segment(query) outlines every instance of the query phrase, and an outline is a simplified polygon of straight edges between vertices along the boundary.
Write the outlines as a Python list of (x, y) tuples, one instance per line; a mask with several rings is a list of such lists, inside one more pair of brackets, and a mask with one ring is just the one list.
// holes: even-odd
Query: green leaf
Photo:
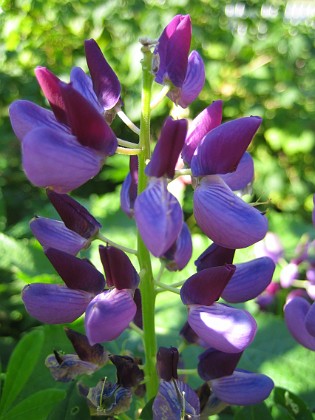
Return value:
[(312, 420), (312, 413), (308, 408), (303, 400), (296, 395), (289, 391), (283, 388), (276, 387), (273, 393), (273, 397), (275, 404), (279, 405), (285, 408), (292, 417), (297, 420)]
[(25, 335), (16, 346), (9, 361), (6, 377), (3, 389), (2, 397), (0, 403), (0, 412), (4, 412), (8, 410), (23, 388), (30, 376), (36, 364), (41, 351), (44, 340), (44, 335), (42, 330), (36, 330)]
[(55, 405), (65, 397), (65, 391), (56, 389), (47, 389), (38, 392), (23, 400), (8, 412), (1, 416), (1, 420), (23, 420), (27, 419), (46, 420), (49, 414)]
[(59, 419), (68, 420), (73, 420), (88, 419), (90, 416), (89, 410), (87, 404), (87, 400), (83, 397), (79, 395), (75, 382), (69, 388), (65, 399), (60, 402), (53, 410), (48, 416), (47, 420), (61, 420)]
[(265, 403), (261, 403), (256, 405), (243, 407), (239, 410), (235, 416), (235, 420), (271, 420), (273, 419), (268, 408)]
[(152, 408), (154, 400), (154, 398), (152, 398), (144, 407), (139, 418), (139, 419), (144, 420), (151, 420), (153, 416)]

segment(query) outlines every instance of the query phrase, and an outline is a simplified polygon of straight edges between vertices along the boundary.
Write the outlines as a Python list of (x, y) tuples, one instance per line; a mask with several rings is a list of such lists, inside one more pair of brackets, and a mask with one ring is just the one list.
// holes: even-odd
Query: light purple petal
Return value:
[(235, 172), (228, 173), (226, 174), (220, 175), (226, 184), (234, 191), (242, 190), (246, 188), (248, 184), (252, 182), (254, 178), (254, 164), (253, 160), (251, 156), (248, 152), (245, 152), (240, 161)]
[(38, 66), (35, 70), (35, 75), (40, 86), (43, 91), (45, 96), (49, 102), (50, 105), (57, 120), (62, 123), (67, 124), (68, 122), (67, 114), (64, 101), (61, 92), (62, 81), (50, 71), (47, 68)]
[(43, 127), (50, 128), (54, 130), (61, 131), (69, 134), (69, 129), (64, 125), (58, 122), (52, 112), (33, 103), (29, 101), (23, 100), (17, 100), (10, 105), (9, 111), (11, 123), (13, 129), (16, 135), (21, 142), (26, 134), (30, 131), (36, 128)]
[(32, 219), (30, 223), (30, 227), (33, 234), (43, 247), (45, 251), (49, 248), (55, 248), (73, 255), (75, 255), (82, 249), (87, 245), (87, 240), (71, 230), (66, 227), (63, 222), (46, 218), (41, 217), (37, 217)]
[(313, 303), (310, 307), (306, 316), (305, 321), (305, 326), (308, 332), (315, 338), (315, 303)]
[(315, 336), (311, 335), (307, 329), (305, 323), (307, 315), (311, 307), (310, 303), (305, 299), (301, 297), (295, 297), (288, 302), (287, 302), (284, 308), (284, 313), (286, 324), (290, 332), (296, 341), (305, 347), (311, 350), (315, 351)]
[(231, 376), (228, 376), (211, 381), (211, 386), (214, 393), (221, 401), (233, 405), (240, 405), (244, 406), (249, 405), (258, 404), (265, 400), (270, 394), (274, 386), (273, 381), (267, 376), (262, 374), (249, 372), (240, 370), (236, 370)]
[(136, 313), (136, 305), (131, 294), (128, 290), (122, 290), (112, 289), (112, 290), (104, 292), (98, 295), (91, 301), (86, 310), (85, 321), (85, 326), (86, 334), (91, 345), (106, 341), (111, 341), (118, 337), (129, 325)]
[(190, 231), (186, 223), (184, 222), (180, 233), (176, 241), (172, 246), (162, 257), (166, 259), (166, 267), (169, 271), (173, 271), (182, 270), (188, 263), (191, 257), (192, 253), (192, 241)]
[[(196, 393), (190, 388), (188, 384), (178, 380), (176, 381), (177, 389), (175, 387), (174, 383), (162, 380), (159, 387), (158, 393), (155, 399), (152, 407), (153, 413), (153, 420), (161, 420), (165, 419), (170, 420), (181, 420), (183, 410), (188, 415), (190, 419), (199, 419), (200, 407), (199, 399)], [(181, 396), (178, 395), (178, 390), (181, 395), (184, 395), (185, 403), (180, 400)]]
[(94, 294), (101, 292), (105, 286), (105, 282), (103, 274), (99, 272), (89, 260), (85, 259), (81, 259), (74, 256), (53, 248), (49, 248), (45, 253), (47, 257), (68, 288), (82, 290)]
[(273, 260), (268, 257), (264, 257), (240, 264), (236, 264), (236, 270), (231, 279), (223, 291), (222, 296), (228, 303), (238, 303), (247, 301), (256, 297), (265, 290), (265, 289), (271, 282), (275, 267)]
[(80, 359), (77, 354), (58, 354), (60, 360), (57, 360), (55, 354), (52, 354), (47, 357), (45, 361), (45, 366), (49, 369), (52, 376), (56, 381), (63, 382), (69, 382), (74, 380), (78, 376), (83, 374), (88, 375), (92, 374), (100, 368), (98, 365)]
[(95, 150), (104, 156), (114, 155), (118, 144), (114, 133), (104, 119), (103, 115), (86, 99), (70, 85), (63, 84), (62, 88), (62, 93), (66, 108), (69, 124), (71, 127), (72, 134), (74, 134), (82, 145)]
[(295, 262), (291, 262), (283, 268), (282, 269), (280, 273), (280, 283), (283, 288), (287, 288), (293, 285), (294, 280), (298, 279), (299, 275), (299, 270), (298, 266)]
[(251, 344), (255, 336), (257, 328), (256, 322), (249, 312), (214, 302), (211, 306), (191, 306), (189, 311), (188, 320), (191, 327), (208, 346), (227, 353), (237, 353), (242, 351)]
[(200, 55), (197, 51), (192, 51), (188, 58), (188, 66), (185, 80), (183, 84), (181, 90), (181, 94), (178, 103), (181, 107), (186, 108), (197, 98), (203, 87), (205, 82), (205, 70), (203, 61)]
[(194, 176), (203, 176), (217, 174), (223, 174), (235, 171), (242, 157), (263, 120), (259, 117), (252, 116), (241, 118), (227, 122), (215, 128), (206, 135), (200, 143), (195, 151), (191, 161), (191, 168)]
[(71, 71), (70, 76), (70, 80), (73, 87), (76, 90), (96, 108), (99, 113), (103, 113), (103, 109), (93, 89), (93, 86), (91, 78), (79, 67), (74, 67)]
[(205, 234), (217, 244), (224, 247), (234, 249), (247, 247), (262, 239), (265, 235), (268, 229), (268, 223), (266, 217), (256, 209), (245, 202), (234, 194), (219, 176), (209, 176), (202, 179), (194, 194), (194, 214), (198, 224)]
[(151, 159), (145, 170), (146, 175), (153, 177), (159, 177), (166, 176), (169, 178), (173, 178), (175, 173), (175, 166), (177, 162), (184, 143), (187, 131), (187, 120), (183, 119), (175, 120), (171, 117), (168, 117), (165, 121), (158, 141), (153, 152)]
[(176, 15), (166, 27), (159, 39), (160, 40), (154, 54), (158, 53), (160, 57), (160, 66), (155, 79), (157, 82), (163, 84), (165, 78), (169, 79), (177, 87), (181, 87), (183, 84), (186, 76), (188, 63), (188, 55), (190, 47), (192, 29), (191, 24), (191, 20), (189, 15)]
[(181, 230), (183, 222), (183, 216), (181, 206), (177, 200), (167, 189), (167, 181), (163, 178), (154, 178), (149, 183), (145, 191), (138, 196), (135, 202), (134, 212), (136, 223), (142, 238), (148, 249), (154, 256), (159, 257), (163, 255), (173, 244), (177, 238)]
[(116, 105), (120, 98), (121, 87), (117, 76), (111, 67), (107, 62), (98, 45), (94, 39), (85, 40), (85, 51), (87, 63), (88, 65), (93, 83), (93, 87), (98, 99), (104, 110), (108, 110), (113, 108)]
[(22, 299), (29, 314), (43, 323), (56, 324), (68, 323), (72, 322), (82, 315), (93, 296), (93, 295), (84, 291), (70, 289), (64, 286), (49, 284), (34, 283), (26, 286), (25, 287), (22, 292)]
[(96, 175), (101, 169), (103, 162), (102, 157), (89, 148), (80, 145), (72, 135), (63, 134), (50, 129), (43, 129), (39, 128), (32, 131), (24, 138), (22, 143), (23, 165), (26, 175), (33, 184), (39, 187), (49, 187), (60, 193), (66, 193), (80, 186)]
[(206, 134), (207, 134), (216, 127), (220, 125), (222, 120), (222, 108), (223, 102), (219, 100), (215, 101), (205, 109), (194, 119), (190, 125), (182, 152), (182, 157), (185, 162), (190, 165), (193, 154), (198, 145)]
[(279, 237), (275, 234), (271, 232), (267, 232), (265, 238), (261, 241), (255, 244), (254, 248), (255, 256), (258, 257), (268, 256), (268, 257), (272, 258), (276, 265), (279, 261), (279, 260), (283, 255), (284, 251), (283, 246), (281, 242)]

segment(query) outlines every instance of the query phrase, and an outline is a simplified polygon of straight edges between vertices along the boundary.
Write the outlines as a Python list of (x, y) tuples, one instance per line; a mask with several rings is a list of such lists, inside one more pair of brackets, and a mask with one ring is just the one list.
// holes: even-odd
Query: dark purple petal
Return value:
[(135, 316), (133, 320), (134, 324), (140, 328), (141, 329), (143, 329), (142, 309), (142, 304), (141, 293), (139, 289), (137, 288), (134, 292), (134, 299), (137, 309)]
[(265, 400), (270, 394), (274, 386), (273, 381), (267, 376), (262, 374), (249, 372), (240, 370), (236, 370), (232, 375), (211, 381), (211, 386), (214, 393), (221, 401), (233, 405), (249, 405), (258, 404)]
[(174, 120), (170, 117), (168, 117), (163, 125), (159, 139), (156, 145), (150, 161), (145, 170), (146, 175), (152, 177), (159, 177), (166, 176), (169, 178), (173, 178), (175, 173), (175, 166), (184, 143), (187, 131), (187, 120), (182, 119), (180, 120)]
[(130, 164), (129, 162), (130, 171), (124, 181), (122, 185), (120, 197), (121, 205), (122, 209), (128, 217), (132, 217), (134, 213), (134, 204), (137, 196), (138, 178), (138, 156), (130, 156)]
[(162, 258), (166, 259), (166, 267), (169, 271), (173, 271), (182, 270), (188, 263), (191, 257), (192, 253), (192, 241), (190, 231), (186, 223), (184, 222), (180, 233), (176, 241), (172, 246), (162, 257)]
[(218, 303), (214, 303), (210, 306), (199, 306), (195, 305), (190, 307), (188, 318), (189, 324), (202, 340), (210, 347), (228, 353), (237, 353), (242, 351), (251, 344), (256, 334), (257, 326), (255, 319), (247, 311), (231, 307)]
[(132, 397), (132, 393), (130, 388), (125, 388), (120, 386), (116, 383), (112, 383), (105, 378), (98, 382), (96, 386), (92, 388), (87, 388), (81, 383), (79, 383), (80, 387), (80, 391), (82, 395), (88, 399), (88, 404), (94, 411), (99, 413), (107, 417), (108, 416), (113, 418), (115, 416), (123, 413), (129, 410)]
[(180, 97), (178, 103), (182, 108), (186, 108), (197, 98), (203, 87), (205, 82), (205, 70), (203, 61), (200, 55), (197, 51), (192, 51), (188, 58), (188, 66), (185, 80), (182, 86), (181, 91)]
[(91, 301), (86, 310), (85, 321), (85, 326), (86, 334), (91, 345), (105, 341), (111, 341), (118, 337), (129, 325), (136, 313), (136, 306), (130, 292), (126, 290), (122, 290), (112, 289), (112, 290), (104, 292), (98, 295)]
[(118, 144), (117, 139), (113, 131), (105, 121), (103, 117), (94, 106), (70, 85), (63, 84), (62, 89), (62, 93), (66, 108), (69, 124), (73, 133), (81, 144), (98, 152), (104, 156), (113, 155), (115, 152)]
[(226, 353), (219, 351), (215, 349), (210, 348), (206, 350), (206, 351), (199, 355), (198, 370), (198, 374), (203, 380), (207, 381), (223, 377), (224, 376), (232, 375), (232, 374), (238, 363), (243, 352), (235, 353)]
[(226, 266), (221, 266), (209, 268), (202, 270), (188, 278), (181, 288), (180, 295), (182, 300), (185, 305), (210, 305), (220, 298), (222, 292), (235, 272), (235, 265), (224, 265)]
[(91, 149), (80, 145), (72, 135), (68, 134), (59, 133), (51, 129), (39, 128), (32, 131), (26, 135), (22, 142), (23, 164), (24, 169), (27, 176), (32, 183), (38, 187), (51, 188), (60, 193), (65, 193), (79, 187), (97, 174), (101, 169), (103, 162), (102, 158)]
[(36, 128), (43, 127), (50, 128), (54, 130), (60, 130), (69, 133), (69, 129), (64, 125), (59, 123), (52, 112), (33, 103), (29, 101), (23, 100), (17, 100), (10, 105), (9, 112), (12, 127), (18, 139), (22, 141), (25, 135), (30, 131)]
[(78, 92), (86, 99), (97, 109), (99, 113), (103, 113), (103, 108), (99, 102), (97, 97), (93, 89), (93, 86), (91, 78), (79, 67), (74, 67), (71, 71), (70, 76), (70, 80), (73, 87)]
[(207, 134), (216, 127), (220, 125), (222, 120), (222, 108), (223, 102), (219, 100), (215, 101), (205, 109), (194, 119), (190, 125), (182, 152), (182, 157), (185, 162), (190, 165), (194, 152), (198, 145), (206, 134)]
[(279, 237), (275, 234), (271, 232), (267, 232), (265, 238), (261, 241), (255, 244), (254, 249), (254, 250), (256, 257), (260, 257), (267, 256), (273, 259), (274, 263), (276, 264), (278, 263), (280, 258), (282, 258), (284, 251), (284, 249)]
[(196, 344), (202, 347), (203, 347), (207, 348), (208, 346), (205, 342), (204, 343), (191, 327), (189, 323), (186, 321), (179, 333), (181, 337), (183, 337), (186, 342), (192, 344)]
[(251, 156), (248, 152), (245, 152), (240, 161), (235, 172), (228, 173), (226, 174), (220, 175), (224, 181), (233, 191), (242, 190), (246, 188), (248, 184), (252, 182), (254, 178), (254, 164), (253, 160)]
[(165, 28), (161, 35), (157, 46), (154, 53), (159, 54), (160, 62), (159, 70), (156, 75), (156, 82), (162, 84), (164, 83), (165, 79), (169, 79), (176, 87), (181, 87), (185, 80), (188, 64), (188, 55), (190, 47), (192, 29), (191, 24), (191, 20), (189, 15), (177, 15), (172, 20)]
[(40, 243), (45, 251), (49, 248), (56, 248), (69, 254), (76, 255), (81, 249), (85, 248), (88, 244), (87, 240), (66, 227), (63, 222), (46, 218), (38, 217), (32, 219), (30, 223), (30, 227), (33, 234)]
[(28, 313), (35, 318), (44, 323), (53, 324), (59, 324), (72, 322), (82, 315), (93, 296), (91, 294), (81, 290), (74, 290), (63, 286), (52, 284), (33, 283), (25, 286), (22, 292), (22, 299)]
[(45, 252), (47, 257), (65, 283), (69, 288), (82, 290), (94, 294), (101, 292), (105, 286), (105, 281), (103, 276), (88, 260), (79, 258), (56, 249), (50, 248)]
[(234, 257), (235, 249), (231, 249), (222, 247), (214, 243), (213, 243), (201, 254), (195, 262), (196, 267), (198, 272), (204, 269), (218, 266), (222, 266), (226, 264), (232, 264)]
[(130, 388), (138, 386), (140, 382), (144, 380), (144, 373), (139, 367), (139, 358), (138, 360), (134, 358), (127, 356), (114, 355), (110, 355), (110, 361), (114, 364), (116, 368), (117, 382), (118, 385), (126, 388)]
[(91, 346), (88, 341), (87, 337), (83, 334), (69, 328), (65, 327), (64, 329), (67, 336), (69, 340), (70, 340), (75, 351), (81, 360), (90, 362), (95, 364), (101, 366), (105, 365), (108, 360), (108, 353), (101, 344), (96, 344)]
[[(51, 190), (47, 190), (46, 192), (49, 199), (57, 211), (67, 228), (77, 233), (81, 236), (87, 239), (94, 237), (102, 226), (84, 207), (75, 200), (68, 195), (64, 194), (58, 194)], [(58, 247), (52, 247), (54, 248), (61, 249)]]
[(294, 338), (298, 343), (311, 350), (315, 351), (315, 336), (310, 333), (305, 324), (308, 313), (311, 307), (311, 305), (307, 300), (302, 297), (295, 297), (288, 302), (287, 302), (284, 308), (284, 312), (285, 320), (288, 329)]
[(235, 171), (242, 157), (259, 127), (262, 120), (261, 118), (252, 116), (233, 120), (216, 127), (205, 136), (196, 149), (191, 161), (191, 168), (194, 176), (201, 176), (217, 174), (223, 174)]
[(183, 222), (183, 216), (181, 206), (177, 200), (167, 189), (167, 183), (165, 179), (161, 178), (157, 178), (150, 181), (145, 191), (138, 196), (135, 202), (134, 212), (136, 223), (142, 238), (147, 247), (152, 254), (157, 257), (161, 256), (173, 245), (181, 230)]
[(247, 301), (256, 298), (259, 294), (263, 292), (270, 283), (275, 269), (275, 265), (272, 259), (268, 257), (263, 257), (241, 264), (236, 264), (236, 270), (231, 279), (223, 291), (222, 296), (228, 303), (238, 303)]
[(157, 355), (157, 368), (158, 374), (160, 378), (166, 381), (170, 381), (173, 379), (178, 379), (177, 370), (178, 363), (179, 359), (179, 354), (177, 348), (173, 347), (168, 348), (164, 347), (159, 347)]
[(115, 73), (107, 62), (98, 45), (94, 39), (85, 40), (85, 50), (86, 58), (93, 83), (93, 87), (99, 101), (104, 109), (104, 110), (108, 110), (114, 107), (120, 99), (120, 94), (121, 90), (120, 83)]
[(99, 246), (99, 251), (102, 264), (103, 265), (106, 278), (107, 286), (110, 287), (114, 287), (119, 290), (124, 289), (135, 289), (138, 287), (140, 280), (139, 276), (136, 270), (130, 260), (128, 256), (121, 250), (112, 246)]
[[(161, 380), (158, 392), (152, 407), (153, 411), (153, 420), (159, 420), (163, 419), (172, 420), (181, 420), (183, 411), (188, 415), (188, 418), (195, 419), (199, 419), (200, 407), (199, 399), (197, 395), (189, 386), (189, 385), (181, 381), (176, 380), (176, 386), (174, 381), (165, 381)], [(183, 398), (184, 395), (184, 402)]]
[(62, 123), (68, 124), (68, 121), (66, 109), (63, 97), (61, 91), (61, 87), (63, 83), (62, 81), (45, 67), (37, 67), (35, 70), (35, 74), (38, 82), (42, 90), (50, 105), (57, 120)]
[(88, 375), (92, 374), (99, 369), (99, 366), (93, 363), (86, 361), (81, 360), (76, 354), (60, 354), (56, 352), (48, 356), (45, 361), (45, 366), (49, 369), (52, 376), (56, 381), (63, 382), (69, 382), (74, 380), (78, 376), (83, 374)]
[(216, 176), (209, 176), (202, 179), (194, 194), (194, 213), (197, 223), (206, 235), (217, 244), (224, 247), (234, 249), (247, 247), (262, 239), (265, 235), (268, 229), (268, 223), (266, 217), (256, 209), (245, 202), (233, 193), (220, 177)]
[(305, 326), (307, 331), (315, 338), (315, 303), (312, 303), (312, 304), (309, 309), (305, 319)]

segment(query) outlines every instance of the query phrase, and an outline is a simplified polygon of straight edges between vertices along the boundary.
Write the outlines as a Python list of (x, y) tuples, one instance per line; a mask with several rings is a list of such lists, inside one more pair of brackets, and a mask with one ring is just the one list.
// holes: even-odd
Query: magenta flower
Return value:
[(198, 52), (192, 51), (189, 56), (192, 29), (191, 24), (191, 20), (189, 15), (176, 15), (165, 28), (158, 41), (158, 44), (154, 52), (157, 57), (158, 67), (156, 74), (155, 81), (160, 84), (171, 84), (171, 88), (167, 96), (175, 103), (185, 108), (198, 96), (203, 87), (205, 79), (205, 75), (204, 64)]

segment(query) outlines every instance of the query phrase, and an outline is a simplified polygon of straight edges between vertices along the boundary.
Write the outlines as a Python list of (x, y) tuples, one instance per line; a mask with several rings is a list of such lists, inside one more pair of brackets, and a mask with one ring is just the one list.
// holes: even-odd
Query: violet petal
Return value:
[(39, 128), (32, 131), (26, 135), (22, 143), (23, 165), (26, 175), (33, 184), (39, 187), (49, 187), (60, 193), (65, 193), (79, 187), (97, 174), (100, 170), (103, 162), (101, 157), (91, 149), (81, 146), (72, 135), (59, 133), (51, 129)]
[(89, 375), (93, 373), (99, 369), (99, 366), (93, 363), (86, 361), (81, 360), (76, 354), (63, 354), (59, 355), (56, 351), (55, 354), (48, 355), (45, 361), (45, 366), (49, 369), (52, 376), (56, 381), (63, 382), (68, 382), (72, 381), (80, 375)]
[(298, 279), (299, 275), (299, 269), (298, 265), (294, 262), (291, 262), (284, 267), (283, 267), (280, 273), (280, 283), (283, 288), (289, 288), (294, 282), (294, 280)]
[(50, 128), (54, 130), (61, 130), (65, 132), (65, 133), (69, 133), (69, 129), (64, 125), (59, 123), (52, 112), (33, 103), (29, 101), (25, 100), (17, 100), (10, 105), (9, 111), (11, 123), (13, 129), (16, 135), (21, 142), (26, 134), (33, 129), (41, 127), (45, 127)]
[(93, 296), (91, 294), (81, 290), (74, 290), (63, 286), (52, 284), (33, 283), (25, 286), (22, 292), (22, 299), (29, 314), (43, 323), (52, 324), (59, 324), (72, 322), (82, 315)]
[(95, 268), (91, 262), (85, 259), (81, 259), (56, 249), (50, 248), (45, 252), (47, 257), (57, 272), (69, 288), (83, 290), (92, 294), (96, 294), (102, 291), (105, 286), (104, 276)]
[(188, 318), (189, 324), (202, 340), (210, 347), (228, 353), (237, 353), (242, 351), (251, 344), (255, 336), (257, 328), (256, 322), (249, 312), (214, 302), (211, 306), (203, 306), (195, 305), (190, 307)]
[(63, 222), (46, 218), (41, 217), (37, 217), (32, 219), (30, 223), (30, 227), (33, 234), (43, 247), (45, 251), (49, 248), (55, 248), (68, 253), (69, 254), (75, 255), (82, 249), (88, 245), (86, 239), (66, 227)]
[(177, 370), (178, 363), (179, 359), (179, 354), (177, 348), (173, 347), (168, 348), (164, 347), (159, 347), (157, 354), (157, 365), (156, 365), (159, 377), (166, 381), (170, 381), (173, 379), (178, 379)]
[(234, 370), (238, 363), (243, 352), (235, 353), (227, 353), (210, 348), (206, 350), (206, 351), (199, 355), (198, 370), (198, 374), (204, 381), (208, 381), (230, 375), (232, 375)]
[(251, 156), (248, 152), (245, 152), (240, 161), (237, 167), (236, 171), (226, 174), (220, 175), (226, 184), (234, 191), (242, 190), (246, 188), (248, 184), (252, 182), (254, 178), (254, 164), (253, 160)]
[(226, 264), (232, 264), (234, 257), (235, 249), (225, 248), (218, 245), (214, 243), (212, 243), (198, 258), (195, 262), (196, 267), (198, 272), (204, 269), (213, 267), (218, 266), (222, 266)]
[(142, 238), (148, 249), (154, 256), (159, 257), (163, 255), (173, 244), (181, 231), (183, 220), (183, 216), (181, 206), (177, 200), (167, 189), (167, 183), (165, 179), (161, 178), (154, 178), (149, 183), (147, 187), (137, 198), (135, 202), (134, 212), (136, 223)]
[(200, 184), (196, 189), (194, 195), (194, 213), (197, 223), (206, 235), (217, 244), (224, 247), (234, 249), (247, 247), (262, 239), (265, 235), (268, 229), (268, 223), (266, 217), (256, 209), (245, 202), (234, 194), (219, 176), (207, 176), (201, 180)]
[(168, 117), (163, 125), (159, 139), (154, 150), (150, 161), (145, 170), (146, 175), (152, 177), (159, 177), (166, 176), (169, 178), (173, 178), (175, 173), (175, 166), (184, 143), (187, 131), (187, 120), (183, 119), (178, 120), (174, 120), (170, 117)]
[(137, 196), (138, 178), (138, 156), (130, 156), (130, 164), (129, 162), (130, 171), (124, 181), (122, 185), (120, 197), (121, 207), (122, 209), (128, 217), (132, 217), (134, 212), (134, 204)]
[(77, 91), (95, 107), (99, 113), (103, 113), (103, 109), (99, 102), (97, 97), (93, 89), (93, 86), (91, 78), (79, 67), (74, 67), (71, 71), (70, 76), (70, 80), (73, 88)]
[(72, 132), (77, 138), (79, 142), (84, 146), (91, 148), (105, 156), (113, 155), (115, 152), (118, 144), (117, 139), (113, 131), (105, 121), (103, 117), (94, 106), (69, 84), (69, 85), (64, 84), (62, 87), (62, 93), (66, 108), (68, 117)]
[(91, 301), (86, 310), (85, 321), (85, 326), (86, 334), (91, 345), (105, 341), (111, 341), (118, 337), (129, 325), (136, 313), (136, 306), (132, 297), (128, 290), (123, 290), (112, 289), (112, 290), (103, 292), (98, 295)]
[[(64, 223), (65, 223), (66, 227), (77, 233), (81, 236), (87, 239), (94, 237), (102, 226), (84, 207), (71, 197), (65, 194), (58, 194), (51, 190), (47, 190), (46, 192), (49, 199), (57, 211)], [(61, 249), (58, 247), (52, 247), (55, 248)]]
[(255, 256), (258, 257), (268, 256), (268, 257), (272, 258), (276, 265), (278, 263), (280, 258), (282, 257), (284, 253), (284, 249), (279, 237), (275, 234), (272, 232), (267, 232), (265, 238), (261, 241), (255, 244), (254, 248)]
[(99, 246), (99, 251), (102, 264), (104, 268), (106, 278), (107, 286), (110, 287), (114, 287), (119, 290), (124, 289), (135, 289), (138, 287), (140, 280), (139, 276), (136, 270), (130, 260), (128, 256), (121, 250), (112, 246)]
[(235, 266), (231, 265), (224, 265), (226, 266), (221, 266), (204, 269), (193, 275), (185, 281), (180, 291), (180, 295), (183, 303), (186, 305), (210, 305), (220, 298), (222, 292), (235, 272)]
[(186, 223), (184, 222), (180, 233), (174, 244), (172, 246), (162, 257), (162, 258), (166, 259), (166, 267), (169, 271), (173, 271), (182, 270), (188, 263), (192, 255), (192, 241), (190, 231)]
[(263, 374), (249, 372), (240, 370), (236, 370), (232, 375), (211, 381), (211, 386), (214, 393), (221, 401), (233, 405), (240, 405), (244, 406), (249, 405), (258, 404), (265, 400), (270, 394), (274, 386), (273, 381), (267, 376)]
[(121, 89), (119, 80), (115, 73), (104, 57), (98, 45), (94, 39), (85, 40), (85, 50), (86, 58), (93, 83), (93, 87), (99, 101), (105, 110), (112, 109), (117, 103), (119, 101)]
[(305, 326), (307, 331), (315, 338), (315, 303), (312, 303), (312, 304), (309, 309), (305, 319)]
[(50, 105), (57, 120), (62, 123), (67, 124), (68, 122), (67, 114), (64, 101), (61, 92), (62, 81), (50, 71), (47, 68), (38, 66), (35, 70), (35, 75), (40, 86), (43, 91), (45, 96), (49, 102)]
[(307, 315), (311, 307), (310, 303), (305, 299), (301, 297), (295, 297), (288, 302), (287, 302), (284, 308), (284, 312), (285, 320), (287, 326), (290, 332), (293, 337), (298, 343), (311, 350), (315, 351), (315, 336), (309, 333), (308, 329), (306, 327), (305, 323)]
[(219, 100), (215, 101), (205, 109), (194, 119), (190, 125), (182, 152), (182, 157), (185, 162), (190, 165), (194, 152), (198, 145), (206, 134), (207, 134), (216, 127), (220, 125), (222, 120), (222, 108), (223, 102)]
[(231, 279), (223, 291), (222, 296), (228, 303), (238, 303), (247, 301), (256, 298), (259, 294), (263, 292), (270, 283), (275, 269), (275, 265), (272, 259), (268, 257), (262, 257), (251, 261), (240, 264), (236, 264), (236, 270)]
[(200, 55), (197, 51), (192, 51), (188, 58), (188, 66), (185, 80), (182, 86), (181, 91), (180, 97), (178, 103), (182, 108), (186, 108), (197, 98), (203, 87), (205, 82), (205, 72), (204, 63)]
[(252, 116), (238, 119), (227, 122), (215, 128), (206, 135), (200, 143), (195, 151), (191, 161), (191, 168), (194, 176), (203, 176), (217, 174), (223, 174), (235, 171), (242, 157), (263, 120), (259, 117)]

